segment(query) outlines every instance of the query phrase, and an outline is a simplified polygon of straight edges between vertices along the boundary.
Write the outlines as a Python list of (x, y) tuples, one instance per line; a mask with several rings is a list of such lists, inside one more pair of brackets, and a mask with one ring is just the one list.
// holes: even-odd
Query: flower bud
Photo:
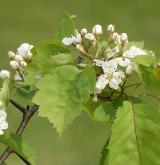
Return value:
[(0, 78), (3, 80), (7, 78), (10, 78), (10, 72), (6, 70), (2, 70), (1, 72), (0, 70)]
[(93, 28), (92, 33), (96, 35), (101, 35), (103, 33), (102, 28), (102, 26), (100, 25), (95, 25)]
[(21, 61), (20, 64), (21, 67), (24, 68), (28, 65), (27, 64), (25, 61)]
[(20, 68), (20, 67), (17, 61), (10, 61), (10, 66), (14, 69), (16, 70)]
[(23, 62), (23, 58), (19, 55), (16, 55), (15, 57), (15, 61), (19, 63), (21, 63), (22, 60)]
[(9, 57), (11, 60), (15, 59), (15, 55), (16, 56), (14, 52), (10, 51), (8, 53)]
[(85, 51), (82, 45), (78, 44), (77, 43), (76, 48), (77, 50), (81, 52), (85, 52)]
[(85, 36), (86, 39), (90, 41), (95, 41), (96, 40), (95, 36), (91, 33), (87, 33)]
[(122, 33), (120, 37), (121, 37), (121, 42), (123, 43), (127, 43), (128, 41), (128, 35), (126, 33)]
[(119, 34), (115, 32), (115, 33), (112, 34), (112, 40), (114, 41), (118, 40), (116, 39), (119, 38)]
[(33, 54), (31, 52), (27, 52), (29, 53), (25, 56), (24, 60), (29, 61), (32, 59)]
[(113, 24), (111, 24), (107, 26), (107, 31), (110, 33), (114, 33), (115, 27)]
[(80, 33), (81, 33), (82, 36), (85, 36), (87, 33), (87, 29), (85, 28), (83, 28)]

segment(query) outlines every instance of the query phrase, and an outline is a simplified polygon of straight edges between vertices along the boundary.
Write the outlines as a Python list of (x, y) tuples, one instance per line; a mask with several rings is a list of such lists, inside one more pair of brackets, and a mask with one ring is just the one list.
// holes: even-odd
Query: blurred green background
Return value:
[[(145, 40), (145, 47), (154, 51), (158, 54), (160, 50), (159, 46), (160, 32), (160, 12), (159, 8), (160, 4), (159, 0), (104, 0), (27, 0), (0, 0), (0, 69), (5, 68), (8, 63), (7, 54), (8, 50), (15, 50), (22, 42), (28, 42), (34, 45), (36, 43), (49, 38), (53, 38), (54, 34), (62, 19), (64, 10), (69, 12), (69, 13), (77, 15), (76, 21), (79, 28), (86, 27), (91, 29), (93, 25), (98, 23), (103, 25), (105, 29), (107, 24), (111, 23), (116, 24), (116, 27), (119, 32), (127, 32), (130, 40)], [(106, 124), (92, 121), (85, 113), (82, 116), (78, 118), (60, 138), (49, 122), (45, 119), (35, 116), (30, 123), (25, 131), (24, 136), (34, 148), (37, 156), (37, 165), (97, 165), (101, 149), (106, 140), (107, 132)], [(9, 111), (10, 130), (14, 131), (16, 128), (21, 118), (20, 114), (10, 106)], [(8, 165), (23, 165), (23, 163), (13, 154), (7, 161)], [(0, 145), (0, 152), (3, 152), (4, 146)]]

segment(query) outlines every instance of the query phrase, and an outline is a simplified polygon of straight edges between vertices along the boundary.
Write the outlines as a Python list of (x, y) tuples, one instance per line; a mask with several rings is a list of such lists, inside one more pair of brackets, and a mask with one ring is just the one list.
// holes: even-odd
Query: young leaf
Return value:
[(90, 98), (90, 94), (93, 93), (95, 87), (96, 81), (96, 76), (95, 72), (92, 67), (88, 65), (88, 67), (87, 65), (81, 73), (77, 82), (76, 81), (76, 85), (77, 91), (79, 92), (81, 99), (82, 97), (82, 102), (86, 103), (89, 99)]
[(142, 103), (135, 103), (127, 101), (124, 101), (123, 106), (118, 109), (117, 113), (116, 118), (112, 127), (112, 134), (111, 139), (109, 145), (109, 165), (123, 165), (129, 162), (130, 165), (156, 165), (160, 164), (160, 158), (159, 160), (160, 150), (159, 142), (160, 138), (160, 120), (159, 122), (160, 114), (160, 110), (155, 107)]
[(71, 16), (66, 12), (64, 12), (64, 19), (62, 21), (61, 25), (58, 30), (55, 37), (60, 40), (64, 38), (64, 37), (68, 37), (72, 35), (74, 35), (75, 31), (75, 25), (73, 20)]
[(143, 56), (136, 56), (134, 59), (137, 64), (140, 64), (147, 67), (152, 66), (150, 65), (154, 64), (155, 60), (155, 57), (150, 55), (147, 55)]
[(75, 60), (76, 56), (72, 54), (71, 53), (69, 50), (58, 44), (55, 42), (53, 43), (43, 43), (37, 46), (36, 49), (36, 53), (33, 58), (33, 61), (28, 65), (27, 70), (27, 75), (25, 78), (25, 82), (28, 86), (28, 84), (33, 84), (43, 77), (44, 75), (49, 73), (53, 68), (64, 65), (73, 64)]
[(5, 134), (1, 136), (0, 137), (0, 143), (4, 144), (10, 148), (19, 155), (26, 160), (29, 164), (34, 165), (35, 165), (35, 156), (32, 150), (26, 143), (22, 138), (23, 137), (18, 136), (15, 134), (11, 134), (7, 132), (5, 132)]
[(107, 102), (103, 102), (101, 105), (100, 104), (96, 110), (95, 109), (94, 116), (95, 120), (103, 122), (109, 122), (114, 115), (115, 114), (114, 105), (113, 107), (112, 103)]
[(141, 65), (140, 64), (139, 69), (141, 78), (143, 83), (144, 83), (146, 90), (152, 93), (154, 92), (156, 94), (160, 95), (160, 69), (156, 68), (151, 66), (152, 67), (145, 67)]
[[(86, 81), (87, 78), (84, 77), (85, 81), (81, 86), (82, 80), (82, 75), (84, 76), (86, 75), (75, 67), (66, 65), (66, 66), (59, 67), (54, 70), (49, 74), (44, 77), (37, 85), (37, 87), (39, 90), (35, 96), (33, 100), (33, 102), (41, 106), (40, 107), (39, 115), (43, 117), (48, 117), (49, 121), (53, 123), (59, 133), (61, 133), (72, 123), (75, 118), (79, 115), (83, 108), (83, 103), (87, 101), (89, 93), (90, 89), (92, 89), (89, 82)], [(84, 85), (85, 83), (85, 87), (84, 89)], [(85, 99), (83, 98), (85, 95)]]

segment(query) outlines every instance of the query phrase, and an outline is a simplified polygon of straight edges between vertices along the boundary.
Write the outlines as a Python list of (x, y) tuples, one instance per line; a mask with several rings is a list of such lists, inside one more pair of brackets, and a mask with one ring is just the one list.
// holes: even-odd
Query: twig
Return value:
[[(16, 102), (12, 100), (9, 101), (19, 110), (23, 113), (23, 117), (21, 122), (16, 132), (16, 135), (21, 136), (29, 121), (34, 114), (38, 111), (39, 107), (39, 106), (35, 104), (34, 104), (30, 109), (28, 105), (27, 108), (25, 108)], [(8, 147), (7, 149), (6, 147), (6, 149), (0, 157), (0, 165), (2, 165), (5, 161), (14, 151)], [(27, 165), (30, 165), (30, 163), (19, 155), (20, 154), (16, 153)]]

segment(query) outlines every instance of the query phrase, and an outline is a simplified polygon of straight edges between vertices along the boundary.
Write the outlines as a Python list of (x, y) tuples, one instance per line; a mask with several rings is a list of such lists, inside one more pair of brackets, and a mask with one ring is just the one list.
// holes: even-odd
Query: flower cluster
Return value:
[[(115, 26), (111, 24), (106, 27), (108, 35), (107, 43), (105, 40), (105, 45), (101, 51), (102, 54), (100, 55), (97, 53), (100, 48), (100, 36), (103, 32), (102, 26), (100, 25), (95, 25), (92, 30), (92, 33), (88, 32), (86, 28), (84, 28), (79, 32), (76, 30), (75, 34), (70, 37), (65, 37), (62, 41), (63, 44), (69, 46), (67, 45), (72, 45), (81, 53), (85, 55), (91, 59), (94, 66), (95, 65), (101, 68), (101, 72), (97, 74), (97, 79), (95, 92), (95, 96), (100, 93), (107, 87), (112, 90), (119, 90), (121, 86), (126, 81), (127, 77), (133, 73), (135, 69), (135, 65), (134, 58), (137, 56), (143, 55), (147, 55), (147, 52), (138, 47), (134, 45), (130, 46), (127, 50), (125, 46), (128, 42), (128, 36), (126, 33), (118, 34), (115, 30)], [(88, 47), (89, 49), (92, 45), (95, 50), (95, 55), (90, 55)], [(90, 41), (89, 42), (88, 46), (85, 45), (86, 41)]]
[[(8, 128), (8, 124), (6, 120), (7, 116), (6, 112), (4, 110), (0, 110), (0, 135), (3, 135), (4, 133), (3, 129), (4, 130), (6, 130)], [(1, 106), (2, 106), (2, 102), (0, 101)]]
[(8, 52), (9, 57), (11, 61), (10, 60), (10, 64), (11, 68), (17, 71), (17, 74), (15, 76), (15, 80), (21, 80), (23, 76), (23, 72), (26, 67), (28, 62), (32, 59), (32, 54), (31, 50), (33, 47), (34, 46), (27, 43), (22, 43), (24, 44), (21, 44), (19, 48), (18, 48), (16, 53), (15, 53), (11, 51)]

